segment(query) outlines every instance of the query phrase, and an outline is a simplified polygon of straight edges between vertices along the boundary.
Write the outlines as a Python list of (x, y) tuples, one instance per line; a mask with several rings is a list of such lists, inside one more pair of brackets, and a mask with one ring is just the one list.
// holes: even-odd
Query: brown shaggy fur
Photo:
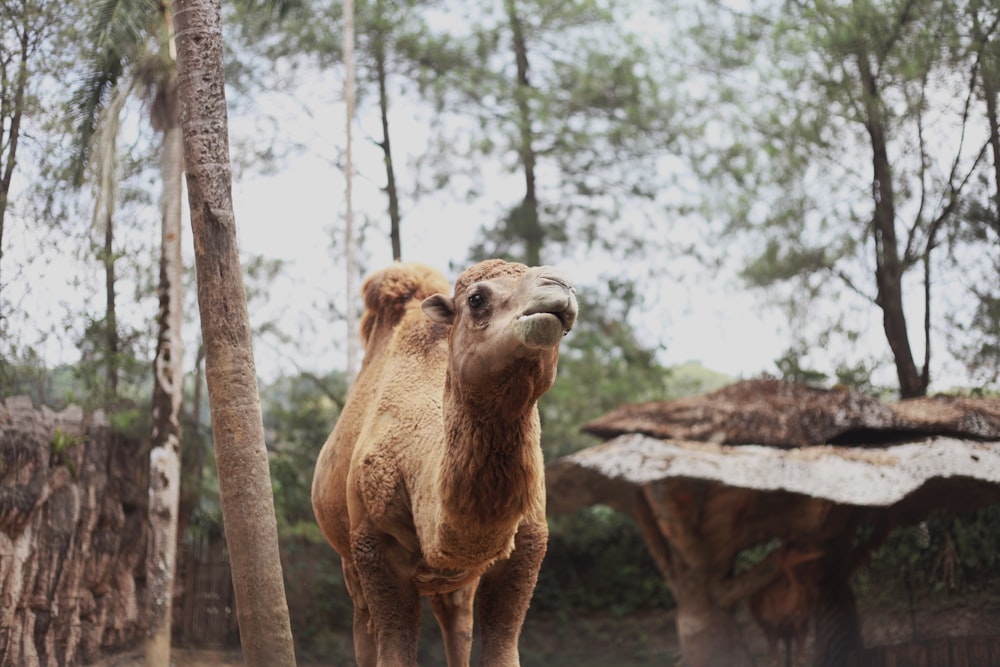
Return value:
[(342, 559), (346, 582), (355, 605), (355, 650), (359, 665), (415, 665), (420, 595), (429, 595), (445, 641), (449, 667), (468, 664), (472, 638), (473, 599), (479, 598), (483, 665), (518, 665), (517, 640), (536, 580), (547, 537), (537, 401), (554, 381), (559, 341), (577, 316), (572, 286), (553, 269), (488, 260), (465, 271), (457, 280), (453, 299), (444, 295), (449, 285), (439, 273), (423, 265), (395, 264), (369, 277), (362, 286), (366, 310), (361, 323), (366, 358), (338, 422), (318, 458), (313, 485), (313, 506), (320, 527)]

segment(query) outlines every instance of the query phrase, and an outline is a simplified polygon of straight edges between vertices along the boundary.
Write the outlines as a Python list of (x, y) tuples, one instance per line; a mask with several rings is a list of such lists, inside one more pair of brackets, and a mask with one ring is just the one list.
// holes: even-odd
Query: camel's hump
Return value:
[(365, 308), (361, 323), (361, 333), (363, 341), (367, 341), (377, 327), (391, 329), (397, 324), (405, 312), (407, 304), (413, 300), (420, 301), (437, 293), (448, 293), (451, 286), (441, 272), (427, 265), (416, 263), (401, 263), (397, 262), (373, 273), (364, 282), (362, 286)]

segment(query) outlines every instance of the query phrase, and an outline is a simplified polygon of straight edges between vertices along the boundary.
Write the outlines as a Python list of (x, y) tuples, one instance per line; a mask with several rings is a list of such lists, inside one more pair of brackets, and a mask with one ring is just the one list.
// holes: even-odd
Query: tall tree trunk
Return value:
[(708, 583), (704, 581), (683, 580), (672, 583), (671, 588), (677, 601), (676, 627), (684, 663), (689, 667), (752, 667), (753, 660), (732, 610), (719, 607), (710, 597)]
[(184, 139), (189, 205), (194, 236), (199, 305), (222, 510), (230, 556), (237, 612), (245, 663), (251, 667), (282, 667), (296, 664), (278, 548), (277, 530), (243, 279), (239, 258), (231, 194), (232, 181), (228, 142), (228, 124), (224, 84), (221, 0), (177, 0), (176, 5), (179, 98)]
[(185, 436), (182, 442), (181, 465), (181, 492), (178, 511), (178, 546), (180, 546), (194, 511), (200, 503), (204, 461), (207, 443), (203, 435), (201, 415), (203, 375), (202, 371), (204, 355), (203, 346), (199, 345), (196, 354), (193, 372), (189, 419), (185, 422)]
[(927, 384), (915, 364), (909, 339), (903, 304), (902, 283), (903, 268), (901, 263), (895, 228), (895, 208), (892, 173), (887, 153), (887, 140), (879, 89), (866, 51), (862, 48), (856, 58), (863, 88), (863, 96), (866, 116), (865, 123), (870, 137), (873, 159), (873, 174), (872, 195), (874, 203), (873, 228), (876, 257), (877, 302), (883, 313), (883, 328), (894, 358), (902, 399), (926, 394)]
[(123, 108), (130, 95), (131, 86), (115, 87), (107, 107), (102, 114), (102, 120), (94, 138), (94, 149), (91, 154), (97, 166), (96, 193), (93, 220), (93, 227), (103, 229), (103, 248), (99, 255), (105, 271), (106, 308), (105, 315), (105, 386), (104, 399), (107, 407), (117, 399), (120, 343), (117, 325), (115, 256), (114, 243), (114, 224), (119, 176), (119, 157), (117, 147)]
[(525, 251), (524, 262), (531, 266), (541, 265), (541, 248), (544, 241), (544, 231), (541, 226), (538, 211), (538, 202), (536, 190), (536, 159), (530, 102), (531, 87), (528, 73), (529, 67), (526, 42), (520, 18), (517, 12), (515, 0), (504, 0), (507, 17), (512, 33), (512, 46), (515, 56), (517, 76), (514, 94), (518, 112), (519, 146), (519, 155), (525, 177), (525, 195), (522, 203), (511, 212), (510, 226), (525, 243)]
[(993, 227), (1000, 235), (1000, 121), (997, 108), (998, 84), (997, 78), (1000, 74), (1000, 55), (995, 54), (996, 50), (993, 37), (998, 26), (996, 20), (985, 30), (976, 7), (971, 7), (969, 11), (973, 25), (974, 48), (978, 56), (979, 76), (983, 89), (989, 133), (989, 141), (993, 159), (995, 192), (993, 198), (995, 207), (992, 218)]
[[(373, 36), (373, 47), (379, 93), (379, 102), (383, 139), (380, 145), (383, 152), (387, 182), (386, 189), (390, 222), (390, 236), (393, 260), (401, 262), (401, 247), (399, 202), (389, 132), (387, 80), (386, 61), (385, 29), (379, 24)], [(379, 0), (376, 7), (376, 20), (380, 22), (385, 10), (383, 0)]]
[(353, 0), (345, 0), (343, 4), (344, 28), (344, 44), (343, 49), (346, 78), (345, 82), (346, 132), (345, 198), (346, 204), (345, 227), (345, 253), (347, 272), (347, 305), (346, 309), (347, 339), (347, 364), (346, 375), (348, 386), (353, 383), (358, 371), (360, 352), (358, 333), (356, 301), (357, 285), (357, 266), (353, 203), (353, 124), (355, 109), (355, 74), (354, 47), (355, 37)]
[(105, 318), (106, 330), (105, 335), (107, 349), (105, 391), (106, 401), (112, 403), (116, 401), (118, 385), (118, 366), (120, 347), (117, 326), (116, 301), (116, 283), (114, 245), (114, 231), (112, 215), (108, 214), (105, 220), (104, 229), (104, 237), (103, 260), (105, 271), (106, 299), (106, 313)]
[(722, 604), (716, 597), (717, 585), (726, 573), (715, 571), (710, 546), (703, 538), (700, 525), (701, 501), (689, 502), (703, 494), (695, 484), (672, 489), (664, 484), (655, 483), (643, 487), (642, 493), (637, 500), (635, 516), (654, 561), (666, 580), (677, 603), (676, 627), (684, 664), (690, 667), (752, 667), (753, 661), (733, 611), (733, 602)]
[[(20, 20), (16, 46), (11, 52), (17, 52), (17, 58), (10, 57), (9, 64), (14, 66), (5, 70), (5, 75), (0, 82), (0, 162), (0, 222), (0, 268), (2, 268), (5, 220), (9, 202), (9, 195), (16, 163), (21, 121), (25, 104), (25, 96), (28, 78), (28, 61), (35, 49), (33, 42), (33, 30), (30, 23), (29, 10), (24, 9), (19, 16), (11, 17), (16, 21)], [(0, 299), (0, 332), (4, 329), (3, 322), (6, 317), (2, 297)], [(3, 291), (2, 273), (0, 274), (0, 298)], [(8, 78), (8, 72), (13, 74)]]
[(164, 105), (163, 111), (170, 120), (164, 128), (161, 160), (162, 196), (162, 233), (159, 294), (160, 298), (158, 346), (154, 369), (152, 449), (150, 455), (150, 549), (147, 570), (150, 622), (150, 632), (146, 646), (146, 664), (151, 667), (170, 667), (171, 614), (176, 556), (180, 478), (181, 409), (183, 393), (183, 343), (182, 339), (183, 273), (181, 242), (181, 201), (183, 166), (183, 143), (176, 111), (176, 81), (171, 81), (161, 92), (158, 102)]
[[(992, 219), (993, 223), (993, 228), (1000, 236), (1000, 120), (997, 116), (997, 84), (996, 77), (998, 72), (994, 62), (984, 63), (982, 70), (983, 95), (986, 99), (986, 117), (989, 123), (990, 131), (990, 146), (993, 150), (993, 185), (995, 189), (993, 193), (993, 202), (994, 206)], [(981, 46), (985, 50), (986, 42)]]

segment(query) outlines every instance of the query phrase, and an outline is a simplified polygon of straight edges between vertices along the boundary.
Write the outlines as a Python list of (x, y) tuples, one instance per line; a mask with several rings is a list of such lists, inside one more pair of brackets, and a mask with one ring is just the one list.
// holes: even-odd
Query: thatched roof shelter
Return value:
[[(611, 440), (551, 463), (546, 470), (550, 512), (563, 512), (602, 502), (636, 518), (651, 552), (678, 600), (678, 632), (688, 665), (750, 664), (735, 627), (731, 611), (739, 602), (778, 584), (789, 571), (788, 554), (814, 553), (810, 578), (817, 621), (817, 664), (843, 664), (843, 650), (860, 646), (860, 631), (848, 580), (893, 525), (919, 520), (934, 508), (969, 509), (1000, 501), (1000, 399), (937, 397), (886, 403), (850, 390), (820, 390), (770, 379), (748, 380), (702, 396), (624, 406), (585, 425), (584, 430)], [(734, 561), (741, 551), (776, 539), (783, 545), (751, 571), (734, 576)], [(840, 619), (823, 627), (822, 618)]]
[(914, 440), (926, 435), (947, 435), (982, 440), (1000, 440), (1000, 398), (965, 398), (945, 396), (911, 399), (889, 404), (870, 396), (846, 389), (823, 390), (769, 378), (738, 382), (711, 393), (673, 400), (656, 401), (622, 406), (584, 425), (583, 431), (607, 439), (621, 435), (638, 433), (661, 439), (707, 442), (723, 445), (760, 445), (787, 449), (824, 444), (871, 446), (898, 440)]

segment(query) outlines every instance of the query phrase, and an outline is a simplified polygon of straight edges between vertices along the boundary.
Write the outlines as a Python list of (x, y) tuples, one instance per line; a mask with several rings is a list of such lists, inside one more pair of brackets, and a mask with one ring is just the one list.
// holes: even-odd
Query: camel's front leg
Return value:
[(431, 605), (443, 635), (448, 667), (465, 667), (469, 665), (473, 635), (473, 606), (478, 580), (476, 580), (464, 587), (449, 593), (431, 595)]
[(352, 532), (351, 546), (356, 568), (370, 617), (369, 633), (373, 635), (377, 649), (377, 667), (417, 667), (417, 645), (419, 632), (420, 602), (418, 593), (402, 565), (406, 559), (406, 554), (393, 538), (376, 530), (367, 522)]
[(487, 667), (519, 667), (518, 641), (522, 625), (536, 584), (538, 572), (546, 550), (548, 534), (547, 525), (543, 522), (521, 525), (515, 538), (515, 547), (509, 559), (499, 562), (482, 576), (478, 595), (482, 645), (481, 664)]

